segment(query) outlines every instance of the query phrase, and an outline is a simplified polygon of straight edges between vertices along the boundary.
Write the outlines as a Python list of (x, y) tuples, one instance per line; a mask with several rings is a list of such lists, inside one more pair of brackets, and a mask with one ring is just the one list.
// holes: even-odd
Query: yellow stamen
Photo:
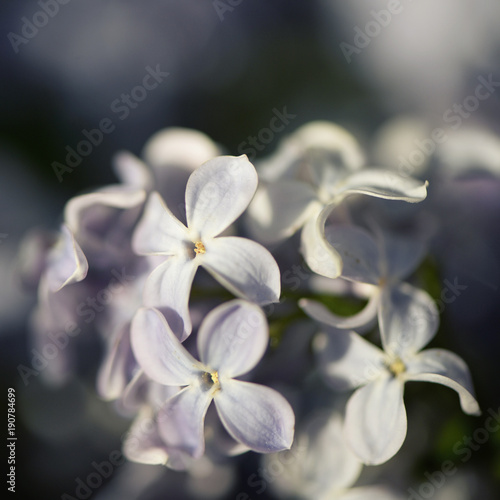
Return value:
[(211, 373), (211, 378), (214, 385), (218, 385), (219, 383), (219, 378), (218, 373), (219, 372), (215, 371)]
[(389, 369), (395, 377), (406, 371), (406, 366), (401, 359), (397, 358), (389, 365)]
[(204, 244), (200, 241), (199, 241), (195, 243), (195, 246), (194, 250), (196, 254), (205, 254), (206, 252), (206, 250)]

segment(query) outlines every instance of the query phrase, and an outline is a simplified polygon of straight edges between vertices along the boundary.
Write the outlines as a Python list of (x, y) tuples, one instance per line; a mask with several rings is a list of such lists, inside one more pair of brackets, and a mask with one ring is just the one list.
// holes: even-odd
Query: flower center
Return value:
[(397, 358), (389, 364), (389, 369), (391, 373), (395, 376), (397, 376), (406, 371), (406, 366), (400, 358)]
[(219, 376), (217, 371), (212, 371), (214, 372), (206, 372), (202, 373), (201, 377), (204, 387), (208, 390), (212, 388), (214, 386), (219, 387), (220, 383), (219, 382)]
[(205, 254), (206, 252), (205, 246), (204, 245), (201, 241), (197, 241), (195, 244), (194, 251), (197, 255), (200, 254)]

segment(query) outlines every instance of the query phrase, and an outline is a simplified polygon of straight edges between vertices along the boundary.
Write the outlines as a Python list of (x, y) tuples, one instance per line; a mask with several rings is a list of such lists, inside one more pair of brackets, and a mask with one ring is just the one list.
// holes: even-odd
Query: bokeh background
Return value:
[[(75, 194), (115, 180), (110, 160), (116, 151), (125, 149), (139, 155), (147, 139), (161, 128), (173, 126), (198, 129), (222, 145), (229, 154), (242, 154), (242, 143), (268, 125), (275, 108), (295, 115), (285, 129), (257, 152), (257, 159), (273, 152), (282, 138), (310, 120), (331, 120), (347, 128), (360, 140), (371, 163), (398, 168), (398, 156), (415, 150), (415, 140), (427, 139), (432, 128), (442, 126), (445, 112), (474, 92), (479, 77), (500, 81), (500, 4), (495, 0), (404, 0), (398, 1), (254, 0), (68, 0), (64, 2), (42, 1), (2, 2), (0, 9), (1, 60), (0, 169), (0, 358), (4, 396), (9, 386), (17, 390), (17, 487), (21, 498), (60, 498), (65, 493), (75, 496), (76, 479), (92, 472), (91, 462), (105, 460), (120, 447), (120, 439), (129, 424), (95, 396), (94, 381), (100, 353), (89, 348), (78, 377), (56, 390), (35, 379), (25, 388), (17, 371), (18, 364), (30, 365), (28, 317), (36, 297), (20, 290), (14, 273), (21, 238), (33, 227), (57, 228), (65, 202)], [(441, 260), (435, 262), (441, 278), (467, 285), (467, 289), (442, 311), (443, 337), (470, 365), (481, 408), (499, 410), (500, 394), (500, 86), (464, 119), (459, 132), (468, 132), (451, 151), (464, 176), (441, 182), (433, 207), (446, 222), (440, 242)], [(93, 499), (178, 498), (175, 487), (187, 478), (158, 467), (124, 465), (93, 492)], [(499, 498), (500, 456), (498, 432), (475, 452), (467, 463), (459, 466), (458, 486), (446, 495), (438, 489), (433, 499)], [(415, 468), (434, 471), (444, 458), (453, 458), (452, 445), (483, 422), (456, 414), (447, 420), (437, 419), (440, 430), (431, 450), (424, 452)], [(61, 183), (53, 170), (53, 162), (64, 163), (67, 146), (74, 147), (84, 138), (81, 131), (94, 129), (106, 117), (116, 126), (71, 173), (64, 174)], [(154, 90), (119, 114), (112, 104), (142, 82), (148, 66), (169, 74)], [(219, 498), (270, 498), (267, 491), (259, 495), (245, 480), (258, 466), (257, 457), (235, 463), (237, 481)], [(395, 5), (398, 11), (373, 28), (376, 14)], [(361, 40), (361, 48), (354, 43), (371, 21), (372, 36)], [(203, 492), (197, 498), (210, 498), (202, 479), (193, 489)], [(345, 43), (357, 48), (347, 58)], [(426, 177), (424, 166), (411, 173)], [(42, 4), (52, 13), (44, 18)], [(444, 394), (435, 390), (436, 404)]]

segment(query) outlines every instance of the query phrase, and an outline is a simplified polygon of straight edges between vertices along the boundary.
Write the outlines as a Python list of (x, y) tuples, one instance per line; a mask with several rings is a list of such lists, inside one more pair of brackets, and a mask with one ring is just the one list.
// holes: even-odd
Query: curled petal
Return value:
[(205, 242), (206, 252), (203, 256), (202, 264), (219, 282), (236, 295), (262, 305), (278, 301), (280, 293), (280, 272), (277, 264), (270, 252), (261, 245), (249, 239), (238, 237), (219, 237)]
[(380, 377), (359, 389), (352, 395), (347, 404), (344, 431), (347, 442), (355, 454), (367, 465), (376, 465), (384, 463), (395, 455), (402, 445), (405, 439), (407, 430), (407, 421), (403, 398), (404, 383), (399, 379), (388, 374)]
[(267, 453), (279, 451), (290, 448), (293, 440), (295, 416), (291, 407), (285, 398), (275, 390), (261, 385), (230, 379), (224, 379), (221, 383), (221, 390), (215, 394), (215, 402), (218, 413), (225, 428), (234, 439), (255, 451), (262, 453)]
[(167, 446), (194, 458), (198, 458), (202, 456), (205, 448), (204, 431), (204, 421), (206, 413), (213, 397), (212, 391), (203, 389), (200, 385), (194, 385), (185, 388), (167, 400), (158, 413), (158, 425), (160, 433)]
[(354, 332), (336, 330), (321, 334), (314, 340), (314, 348), (318, 357), (322, 374), (333, 388), (340, 391), (352, 389), (375, 379), (385, 371), (385, 355), (381, 350)]
[(118, 176), (123, 184), (149, 191), (153, 186), (153, 180), (151, 172), (147, 165), (134, 155), (126, 151), (119, 151), (113, 158), (113, 166)]
[(407, 371), (404, 378), (408, 381), (425, 381), (437, 383), (444, 385), (456, 391), (459, 395), (461, 407), (465, 413), (473, 415), (480, 415), (481, 411), (474, 395), (474, 391), (469, 370), (464, 360), (455, 354), (449, 351), (441, 349), (429, 349), (415, 355), (407, 365)]
[(167, 255), (175, 255), (184, 254), (186, 250), (186, 245), (189, 241), (187, 228), (175, 217), (167, 207), (160, 196), (157, 192), (153, 192), (147, 201), (143, 217), (138, 224), (134, 232), (132, 242), (132, 246), (135, 252), (140, 255), (160, 254)]
[(180, 386), (187, 385), (193, 382), (204, 368), (198, 361), (191, 356), (171, 330), (162, 314), (158, 310), (151, 308), (140, 308), (132, 320), (131, 331), (131, 336), (133, 352), (140, 366), (151, 379), (165, 385), (176, 385)]
[(374, 169), (363, 169), (352, 174), (343, 181), (337, 185), (336, 195), (342, 197), (357, 193), (364, 194), (380, 198), (405, 201), (412, 203), (419, 202), (425, 199), (427, 195), (427, 182), (423, 182), (410, 177), (404, 177), (388, 170)]
[(427, 292), (416, 288), (406, 283), (402, 283), (396, 286), (387, 287), (382, 293), (379, 311), (379, 322), (384, 350), (391, 355), (403, 356), (416, 353), (426, 345), (433, 338), (437, 331), (439, 323), (439, 316), (436, 304)]
[(46, 274), (47, 285), (52, 292), (56, 292), (68, 284), (80, 281), (86, 277), (88, 270), (88, 262), (81, 248), (75, 239), (72, 233), (66, 224), (63, 224), (61, 228), (62, 233), (59, 240), (49, 253)]
[(331, 278), (335, 278), (341, 275), (342, 271), (342, 260), (336, 249), (329, 244), (324, 235), (324, 222), (330, 212), (332, 207), (326, 207), (319, 215), (311, 217), (302, 229), (301, 238), (301, 250), (307, 264), (312, 271), (323, 276)]
[(143, 297), (144, 305), (160, 309), (166, 318), (170, 327), (177, 337), (182, 341), (186, 339), (190, 334), (192, 329), (192, 325), (188, 307), (190, 293), (192, 284), (198, 265), (197, 259), (185, 259), (184, 257), (172, 256), (155, 268), (148, 277), (145, 284)]
[(217, 236), (239, 217), (247, 207), (256, 191), (258, 180), (255, 168), (248, 160), (245, 154), (239, 157), (221, 156), (208, 161), (196, 169), (189, 178), (186, 189), (186, 215), (189, 228), (201, 238)]
[(244, 374), (254, 368), (262, 357), (267, 347), (269, 338), (266, 318), (261, 309), (254, 304), (241, 300), (233, 300), (218, 307), (208, 314), (201, 325), (197, 338), (199, 355), (202, 362), (213, 369), (217, 369), (220, 376), (231, 378)]

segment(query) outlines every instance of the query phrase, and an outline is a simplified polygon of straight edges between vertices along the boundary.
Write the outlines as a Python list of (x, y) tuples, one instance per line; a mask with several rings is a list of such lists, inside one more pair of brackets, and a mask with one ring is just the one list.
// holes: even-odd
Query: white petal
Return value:
[[(336, 500), (402, 500), (402, 497), (384, 486), (364, 486), (350, 489), (344, 493), (342, 493), (335, 497)], [(330, 498), (326, 497), (320, 500), (330, 500)]]
[(449, 351), (441, 349), (429, 349), (417, 354), (407, 363), (407, 370), (404, 376), (407, 381), (425, 381), (437, 383), (447, 386), (454, 390), (458, 393), (463, 411), (468, 414), (477, 415), (481, 413), (477, 402), (475, 398), (473, 386), (469, 370), (464, 360), (455, 354)]
[(241, 300), (234, 300), (223, 304), (210, 312), (204, 320), (199, 330), (197, 340), (198, 350), (202, 363), (218, 371), (220, 376), (231, 378), (246, 373), (256, 366), (262, 357), (267, 347), (269, 339), (267, 320), (262, 310), (252, 303)]
[(415, 238), (397, 238), (384, 235), (383, 239), (385, 275), (393, 281), (400, 281), (408, 277), (418, 266), (425, 256), (427, 249), (424, 243)]
[(255, 168), (248, 160), (245, 154), (239, 157), (222, 156), (208, 161), (195, 170), (188, 180), (186, 191), (186, 212), (188, 227), (202, 238), (206, 236), (211, 237), (216, 236), (222, 232), (242, 214), (249, 204), (256, 191), (258, 180)]
[(187, 246), (190, 242), (187, 228), (171, 213), (158, 193), (153, 192), (147, 201), (144, 213), (133, 234), (132, 245), (134, 251), (140, 255), (158, 254), (171, 255), (177, 255), (186, 253)]
[(168, 457), (167, 448), (160, 436), (155, 422), (153, 410), (149, 407), (144, 407), (134, 421), (131, 427), (127, 433), (123, 445), (123, 450), (124, 454), (127, 459), (138, 463), (164, 465), (167, 463)]
[(319, 334), (315, 339), (313, 345), (318, 357), (321, 371), (328, 382), (335, 390), (342, 391), (352, 389), (375, 379), (385, 371), (385, 355), (379, 348), (364, 339), (355, 332), (345, 331), (331, 331)]
[(403, 381), (387, 374), (359, 389), (352, 395), (347, 404), (344, 430), (347, 442), (356, 455), (367, 465), (377, 465), (385, 462), (394, 456), (400, 448), (405, 440), (407, 429), (406, 411), (403, 400)]
[(364, 169), (352, 174), (336, 186), (337, 196), (344, 196), (355, 193), (360, 193), (380, 198), (405, 201), (413, 203), (423, 201), (427, 195), (427, 183), (410, 177), (404, 177), (388, 170), (374, 169)]
[(177, 337), (182, 341), (190, 335), (192, 326), (188, 305), (192, 284), (198, 265), (198, 259), (186, 259), (182, 257), (172, 256), (153, 270), (147, 279), (144, 287), (143, 300), (145, 306), (159, 308), (166, 318), (170, 327)]
[(161, 436), (169, 448), (173, 448), (194, 458), (198, 458), (202, 456), (205, 448), (204, 433), (204, 421), (206, 413), (213, 398), (212, 390), (205, 390), (199, 385), (193, 385), (185, 388), (167, 400), (158, 413), (158, 425)]
[(262, 305), (278, 301), (281, 287), (280, 278), (280, 272), (277, 264), (270, 252), (261, 245), (249, 239), (238, 237), (219, 237), (205, 242), (206, 253), (202, 257), (202, 265), (222, 284), (234, 294)]
[(377, 285), (381, 277), (380, 268), (380, 256), (377, 244), (368, 232), (359, 227), (346, 225), (330, 225), (325, 228), (325, 238), (336, 250), (339, 254), (342, 260), (342, 277), (354, 281)]
[(288, 237), (295, 233), (313, 214), (317, 213), (318, 203), (316, 195), (312, 187), (302, 182), (285, 179), (270, 185), (259, 187), (248, 209), (250, 228), (257, 239), (265, 243), (272, 243)]
[(144, 202), (147, 193), (142, 189), (134, 187), (119, 185), (115, 185), (100, 189), (90, 193), (77, 196), (69, 200), (66, 205), (64, 211), (64, 219), (69, 228), (77, 235), (80, 228), (80, 220), (82, 211), (94, 205), (102, 205), (117, 208), (125, 209), (135, 207)]
[(224, 379), (221, 383), (221, 390), (215, 394), (214, 399), (219, 416), (226, 429), (233, 438), (255, 451), (262, 453), (267, 453), (279, 451), (290, 448), (293, 440), (295, 417), (292, 409), (287, 400), (279, 393), (273, 389), (261, 385), (230, 379)]
[(372, 326), (377, 316), (378, 307), (380, 300), (380, 295), (377, 291), (372, 295), (364, 308), (359, 312), (351, 316), (340, 316), (333, 313), (324, 305), (316, 301), (308, 299), (299, 299), (299, 306), (305, 311), (308, 316), (317, 321), (326, 325), (339, 329), (349, 329), (360, 330), (364, 330)]
[(382, 293), (379, 314), (379, 323), (384, 350), (389, 354), (398, 356), (416, 353), (426, 345), (436, 334), (439, 323), (439, 316), (436, 304), (427, 292), (416, 288), (406, 283), (402, 283), (398, 285), (385, 288)]
[(302, 229), (301, 238), (301, 251), (307, 264), (312, 271), (323, 276), (334, 278), (338, 277), (342, 272), (342, 259), (338, 253), (327, 241), (324, 234), (324, 222), (331, 208), (327, 207), (317, 216), (311, 217)]
[(153, 186), (153, 179), (152, 174), (147, 165), (134, 155), (127, 151), (121, 151), (116, 153), (112, 160), (114, 169), (122, 183), (131, 186), (149, 191)]
[(77, 282), (82, 280), (86, 277), (88, 270), (88, 262), (82, 250), (67, 225), (63, 224), (61, 228), (61, 235), (58, 242), (51, 250), (48, 256), (48, 263), (46, 271), (46, 277), (47, 283), (51, 291), (55, 292), (61, 289), (68, 284)]
[(133, 352), (138, 362), (146, 374), (153, 380), (165, 385), (187, 385), (198, 379), (198, 374), (204, 371), (204, 367), (195, 359), (188, 352), (173, 333), (161, 313), (154, 308), (140, 308), (132, 320), (131, 331), (131, 336)]

